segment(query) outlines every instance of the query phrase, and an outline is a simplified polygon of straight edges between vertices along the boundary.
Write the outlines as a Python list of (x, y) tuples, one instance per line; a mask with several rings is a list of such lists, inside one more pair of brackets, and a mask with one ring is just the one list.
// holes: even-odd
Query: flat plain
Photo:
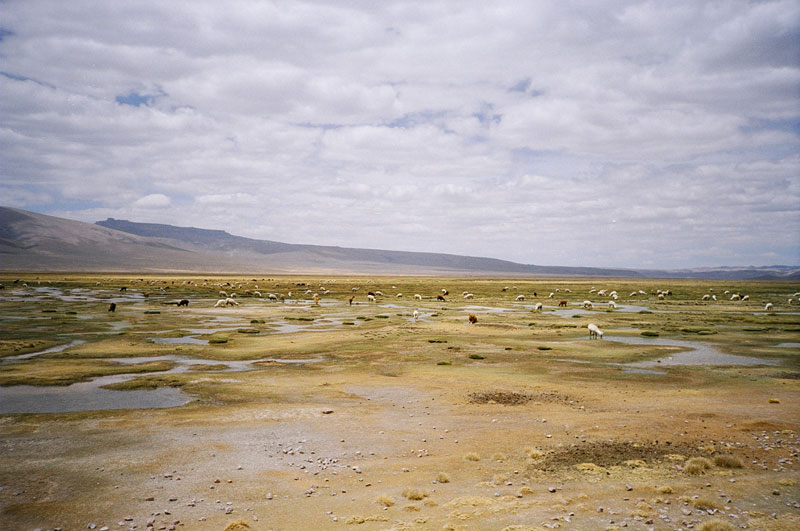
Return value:
[[(800, 286), (782, 282), (627, 279), (565, 279), (344, 276), (244, 276), (3, 273), (0, 294), (0, 527), (4, 529), (454, 529), (800, 529), (800, 406)], [(603, 331), (603, 339), (589, 339), (590, 322)], [(235, 304), (215, 306), (235, 293)]]

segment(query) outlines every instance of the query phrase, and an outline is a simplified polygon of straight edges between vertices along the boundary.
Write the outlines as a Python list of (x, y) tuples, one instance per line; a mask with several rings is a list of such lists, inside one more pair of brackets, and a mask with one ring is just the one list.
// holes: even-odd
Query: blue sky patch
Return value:
[(153, 95), (140, 94), (136, 92), (132, 92), (127, 95), (120, 95), (116, 96), (115, 101), (118, 103), (131, 106), (138, 107), (143, 106), (141, 105), (148, 106), (154, 102), (155, 98)]

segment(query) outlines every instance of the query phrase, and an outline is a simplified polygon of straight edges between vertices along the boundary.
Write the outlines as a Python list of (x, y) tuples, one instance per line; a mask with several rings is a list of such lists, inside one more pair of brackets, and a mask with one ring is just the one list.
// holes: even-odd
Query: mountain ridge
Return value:
[(518, 263), (494, 258), (437, 253), (355, 248), (289, 243), (236, 236), (222, 230), (136, 222), (111, 218), (93, 224), (0, 206), (0, 270), (143, 272), (237, 273), (269, 272), (277, 274), (380, 274), (494, 276), (694, 278), (737, 280), (800, 280), (800, 267), (785, 266), (700, 268), (677, 270), (659, 270), (535, 265)]

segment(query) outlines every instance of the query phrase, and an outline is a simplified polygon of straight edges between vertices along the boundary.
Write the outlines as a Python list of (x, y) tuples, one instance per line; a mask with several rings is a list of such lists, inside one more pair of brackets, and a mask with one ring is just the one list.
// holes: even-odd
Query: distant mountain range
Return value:
[(91, 224), (0, 206), (0, 270), (144, 272), (270, 273), (334, 274), (338, 273), (509, 276), (554, 276), (703, 278), (730, 279), (800, 279), (800, 267), (725, 268), (669, 271), (528, 265), (498, 259), (437, 253), (412, 252), (295, 244), (238, 237), (221, 230), (210, 230), (161, 224), (139, 223), (111, 218)]

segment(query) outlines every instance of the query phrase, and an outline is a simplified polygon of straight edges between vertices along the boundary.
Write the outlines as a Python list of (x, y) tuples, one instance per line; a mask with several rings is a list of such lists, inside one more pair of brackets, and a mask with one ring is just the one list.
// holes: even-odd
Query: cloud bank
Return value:
[(236, 235), (290, 242), (479, 255), (537, 264), (659, 268), (800, 263), (800, 4), (793, 1), (668, 2), (531, 2), (303, 2), (124, 2), (12, 0), (4, 3), (0, 32), (0, 192), (3, 204), (86, 221), (111, 217), (227, 230)]

